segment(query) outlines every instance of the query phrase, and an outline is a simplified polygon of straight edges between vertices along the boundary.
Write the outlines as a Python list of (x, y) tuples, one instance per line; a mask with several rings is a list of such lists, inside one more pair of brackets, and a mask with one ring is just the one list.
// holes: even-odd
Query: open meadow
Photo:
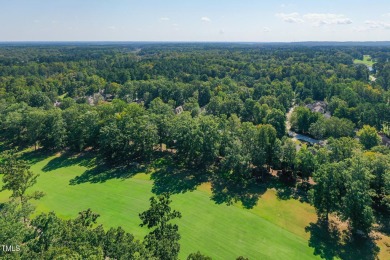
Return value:
[[(192, 252), (199, 250), (216, 259), (233, 259), (240, 255), (254, 259), (314, 259), (313, 249), (308, 246), (307, 240), (309, 235), (304, 230), (305, 226), (316, 219), (314, 209), (307, 204), (294, 200), (281, 201), (276, 198), (275, 191), (267, 191), (257, 205), (252, 210), (244, 209), (238, 204), (230, 205), (218, 205), (210, 199), (210, 187), (205, 183), (192, 192), (174, 195), (172, 207), (182, 213), (183, 217), (177, 221), (182, 238), (180, 242), (182, 246), (180, 257), (183, 258)], [(37, 212), (44, 212), (55, 211), (60, 217), (67, 218), (76, 217), (78, 212), (90, 208), (101, 215), (98, 222), (107, 227), (121, 226), (126, 230), (134, 234), (138, 239), (142, 239), (147, 233), (147, 229), (139, 227), (140, 221), (138, 214), (149, 207), (149, 199), (152, 195), (153, 183), (149, 175), (138, 173), (127, 179), (118, 178), (108, 179), (102, 178), (94, 179), (95, 176), (73, 183), (77, 176), (83, 176), (88, 173), (89, 169), (83, 165), (91, 162), (83, 160), (73, 160), (66, 158), (53, 156), (36, 162), (32, 167), (33, 171), (40, 174), (39, 180), (34, 188), (45, 192), (46, 196), (37, 202)], [(0, 195), (1, 201), (6, 200), (8, 194), (3, 191)]]
[[(290, 197), (287, 191), (282, 188), (265, 190), (253, 208), (249, 209), (243, 206), (240, 202), (227, 205), (212, 199), (212, 188), (209, 182), (199, 183), (197, 187), (182, 182), (173, 183), (167, 178), (165, 190), (178, 191), (172, 197), (172, 207), (182, 213), (182, 218), (175, 221), (179, 226), (181, 249), (179, 257), (183, 259), (192, 252), (199, 250), (215, 259), (234, 259), (240, 255), (253, 259), (316, 259), (319, 252), (322, 256), (350, 254), (362, 253), (347, 248), (334, 246), (330, 249), (321, 244), (321, 235), (314, 232), (318, 227), (315, 223), (317, 219), (314, 208), (307, 203)], [(147, 209), (149, 205), (149, 198), (163, 189), (159, 185), (163, 185), (155, 170), (146, 174), (142, 169), (135, 171), (122, 171), (102, 169), (96, 166), (96, 158), (85, 156), (54, 155), (50, 156), (35, 155), (34, 152), (27, 157), (33, 164), (31, 170), (41, 175), (33, 189), (43, 191), (46, 195), (36, 203), (36, 213), (54, 211), (61, 217), (66, 219), (76, 217), (78, 212), (89, 208), (100, 214), (98, 224), (103, 224), (105, 228), (121, 226), (127, 231), (133, 233), (137, 239), (142, 239), (149, 231), (144, 227), (140, 227), (139, 213)], [(6, 201), (9, 193), (4, 191), (0, 193), (0, 202)], [(380, 255), (385, 260), (388, 254), (383, 249)], [(379, 246), (386, 248), (383, 243), (388, 241), (388, 236), (385, 241), (380, 241)]]
[(363, 59), (362, 60), (356, 59), (354, 60), (354, 64), (363, 64), (369, 67), (372, 67), (373, 66), (375, 62), (373, 60), (370, 55), (363, 55)]

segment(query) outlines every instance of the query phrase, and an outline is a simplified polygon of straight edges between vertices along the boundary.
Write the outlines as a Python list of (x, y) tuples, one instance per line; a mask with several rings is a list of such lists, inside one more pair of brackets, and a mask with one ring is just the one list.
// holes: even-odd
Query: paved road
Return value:
[(286, 126), (288, 133), (289, 136), (292, 137), (293, 140), (298, 140), (311, 143), (312, 144), (318, 144), (321, 140), (314, 139), (308, 136), (301, 134), (296, 133), (293, 131), (291, 131), (291, 125), (289, 121), (290, 121), (291, 115), (293, 112), (296, 106), (295, 104), (288, 112), (286, 115)]

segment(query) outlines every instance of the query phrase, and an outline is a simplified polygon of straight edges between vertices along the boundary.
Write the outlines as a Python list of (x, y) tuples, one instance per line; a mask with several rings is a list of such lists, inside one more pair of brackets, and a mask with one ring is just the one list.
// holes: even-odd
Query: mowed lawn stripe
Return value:
[[(182, 238), (180, 258), (184, 259), (188, 254), (199, 250), (215, 259), (234, 259), (240, 255), (254, 259), (314, 259), (313, 249), (309, 247), (306, 238), (298, 235), (279, 224), (286, 222), (285, 216), (276, 216), (272, 219), (272, 213), (261, 213), (262, 203), (269, 203), (267, 200), (259, 199), (259, 205), (251, 210), (244, 209), (239, 205), (230, 206), (216, 204), (211, 200), (209, 191), (203, 189), (172, 196), (172, 207), (181, 212), (183, 217), (177, 221)], [(59, 216), (66, 218), (75, 217), (79, 211), (89, 208), (101, 215), (99, 220), (106, 228), (120, 226), (135, 235), (140, 240), (149, 232), (146, 228), (141, 228), (138, 214), (149, 207), (149, 199), (152, 195), (153, 182), (144, 174), (140, 174), (128, 179), (111, 179), (101, 183), (86, 183), (70, 185), (70, 180), (84, 173), (88, 168), (77, 165), (60, 168), (46, 172), (41, 171), (54, 157), (50, 157), (33, 165), (32, 170), (40, 175), (38, 182), (34, 188), (45, 192), (46, 196), (37, 202), (37, 212), (55, 211)], [(0, 195), (0, 200), (5, 200), (6, 195), (4, 191)], [(262, 196), (276, 196), (271, 190), (271, 194), (266, 193)], [(300, 206), (300, 202), (292, 207)], [(303, 235), (305, 225), (301, 229)], [(266, 219), (260, 216), (266, 214)], [(275, 203), (271, 198), (270, 203)]]

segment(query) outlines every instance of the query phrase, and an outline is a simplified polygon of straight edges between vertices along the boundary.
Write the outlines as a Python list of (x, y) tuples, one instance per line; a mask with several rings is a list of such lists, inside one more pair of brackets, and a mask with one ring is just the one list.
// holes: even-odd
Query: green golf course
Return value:
[[(199, 250), (215, 259), (234, 259), (240, 255), (253, 259), (314, 259), (313, 249), (309, 247), (307, 242), (309, 234), (305, 233), (305, 227), (312, 221), (316, 220), (314, 209), (307, 204), (294, 200), (278, 200), (273, 190), (268, 190), (253, 209), (245, 209), (237, 203), (233, 205), (217, 204), (210, 198), (211, 192), (209, 186), (206, 182), (193, 191), (172, 196), (172, 207), (181, 212), (183, 217), (177, 222), (181, 236), (181, 258)], [(76, 217), (78, 212), (90, 208), (101, 215), (97, 221), (107, 227), (121, 226), (139, 239), (143, 238), (147, 234), (148, 230), (139, 226), (140, 222), (138, 215), (149, 207), (149, 199), (152, 195), (153, 182), (147, 174), (140, 172), (129, 178), (114, 178), (105, 180), (80, 182), (76, 183), (70, 181), (88, 172), (93, 161), (66, 160), (66, 163), (56, 155), (42, 160), (36, 160), (31, 169), (40, 175), (37, 183), (33, 189), (44, 191), (45, 197), (36, 202), (36, 213), (54, 211), (63, 218)], [(6, 192), (0, 192), (0, 201), (5, 201), (10, 195)]]
[[(323, 256), (332, 251), (321, 250), (321, 237), (311, 236), (311, 232), (315, 231), (317, 226), (312, 224), (317, 220), (314, 208), (308, 204), (295, 199), (279, 198), (275, 189), (268, 189), (263, 193), (255, 206), (249, 210), (240, 203), (234, 203), (230, 205), (219, 203), (212, 199), (212, 189), (210, 183), (204, 182), (191, 191), (183, 192), (172, 195), (172, 207), (182, 213), (182, 218), (176, 221), (179, 227), (181, 248), (180, 259), (185, 259), (189, 254), (198, 250), (214, 259), (236, 259), (239, 255), (252, 259), (316, 259), (319, 254)], [(95, 212), (100, 214), (98, 224), (103, 224), (105, 228), (121, 226), (141, 241), (148, 232), (148, 228), (138, 226), (141, 222), (137, 215), (149, 208), (149, 198), (155, 194), (151, 191), (156, 191), (153, 173), (147, 173), (143, 170), (125, 171), (111, 170), (97, 166), (96, 158), (87, 156), (51, 155), (38, 155), (32, 151), (27, 159), (32, 163), (31, 171), (40, 175), (36, 184), (32, 189), (43, 191), (46, 195), (40, 200), (35, 202), (36, 208), (34, 215), (44, 212), (55, 211), (61, 218), (75, 218), (80, 211), (90, 208)], [(379, 255), (380, 259), (386, 259), (388, 253), (386, 249), (388, 237), (384, 237), (377, 243), (381, 250)], [(0, 193), (0, 202), (6, 201), (10, 194), (7, 190)], [(342, 247), (343, 254), (357, 251)], [(305, 231), (308, 227), (312, 227), (310, 233)], [(340, 250), (336, 245), (335, 249)]]
[(354, 64), (362, 64), (367, 66), (372, 67), (375, 62), (373, 60), (370, 55), (363, 55), (363, 59), (362, 60), (356, 59), (354, 60)]

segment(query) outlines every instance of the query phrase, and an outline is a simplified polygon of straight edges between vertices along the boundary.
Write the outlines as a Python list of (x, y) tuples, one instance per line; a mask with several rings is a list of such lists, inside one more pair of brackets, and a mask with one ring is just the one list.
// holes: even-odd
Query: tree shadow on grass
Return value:
[(286, 200), (293, 199), (301, 201), (299, 202), (304, 202), (309, 203), (308, 192), (310, 190), (311, 186), (308, 182), (302, 182), (302, 180), (297, 181), (290, 176), (285, 174), (279, 173), (278, 178), (274, 178), (272, 183), (269, 187), (275, 188), (277, 192), (276, 194), (278, 199), (282, 200)]
[[(379, 212), (379, 209), (376, 213), (375, 217), (377, 221), (378, 225), (378, 226), (377, 230), (383, 234), (387, 235), (385, 236), (390, 236), (390, 214), (387, 214), (389, 213), (385, 211)], [(390, 248), (389, 249), (390, 251)]]
[(305, 228), (306, 232), (310, 232), (309, 246), (314, 248), (314, 255), (317, 255), (325, 259), (332, 259), (337, 258), (350, 260), (361, 259), (373, 260), (377, 258), (380, 249), (370, 237), (364, 238), (356, 235), (352, 235), (347, 231), (340, 232), (337, 226), (334, 222), (330, 221), (329, 225), (324, 221), (319, 220), (317, 223), (310, 223), (310, 225)]
[(93, 152), (84, 152), (76, 154), (70, 152), (66, 152), (48, 162), (42, 169), (45, 172), (49, 172), (54, 171), (58, 169), (77, 165), (78, 166), (82, 166), (87, 168), (81, 175), (77, 176), (69, 181), (70, 185), (75, 185), (89, 182), (90, 183), (101, 183), (105, 182), (110, 179), (124, 179), (132, 177), (138, 173), (144, 172), (146, 168), (140, 164), (136, 163), (126, 165), (114, 166), (105, 164), (103, 160), (99, 159)]
[(212, 186), (212, 198), (217, 204), (221, 204), (225, 203), (229, 205), (236, 202), (241, 202), (245, 208), (250, 209), (254, 207), (257, 203), (261, 195), (264, 194), (269, 187), (267, 182), (261, 182), (257, 179), (252, 177), (244, 178), (234, 178), (226, 176), (226, 174), (221, 173), (215, 175), (211, 182)]
[(205, 171), (188, 169), (177, 167), (174, 164), (170, 159), (166, 159), (166, 160), (158, 162), (158, 170), (152, 173), (151, 178), (153, 181), (153, 185), (152, 192), (156, 194), (169, 193), (176, 194), (180, 193), (184, 193), (188, 191), (194, 191), (199, 185), (208, 181), (209, 173)]
[(307, 193), (310, 188), (310, 184), (303, 182), (298, 183), (294, 181), (285, 181), (279, 177), (271, 174), (264, 168), (257, 169), (249, 176), (239, 177), (229, 176), (222, 172), (215, 174), (213, 179), (211, 180), (213, 193), (212, 198), (217, 204), (225, 203), (229, 205), (235, 202), (241, 202), (244, 207), (249, 209), (254, 207), (257, 203), (260, 197), (269, 189), (275, 188), (278, 199), (284, 200), (295, 199), (304, 202), (308, 202), (308, 198)]
[(36, 150), (25, 152), (23, 152), (20, 157), (20, 159), (27, 161), (31, 164), (35, 164), (46, 159), (47, 158), (53, 156), (55, 153), (52, 151), (45, 150), (41, 149), (34, 151)]
[(134, 176), (139, 173), (144, 171), (145, 168), (133, 166), (135, 167), (123, 166), (113, 167), (103, 164), (94, 167), (85, 171), (84, 173), (79, 176), (77, 176), (69, 181), (70, 185), (75, 185), (85, 183), (103, 183), (111, 179), (125, 179), (130, 178)]
[(53, 171), (62, 168), (76, 165), (83, 166), (89, 168), (94, 166), (97, 164), (95, 155), (94, 155), (90, 152), (86, 152), (78, 154), (70, 153), (71, 152), (66, 152), (48, 162), (42, 169), (45, 172)]

